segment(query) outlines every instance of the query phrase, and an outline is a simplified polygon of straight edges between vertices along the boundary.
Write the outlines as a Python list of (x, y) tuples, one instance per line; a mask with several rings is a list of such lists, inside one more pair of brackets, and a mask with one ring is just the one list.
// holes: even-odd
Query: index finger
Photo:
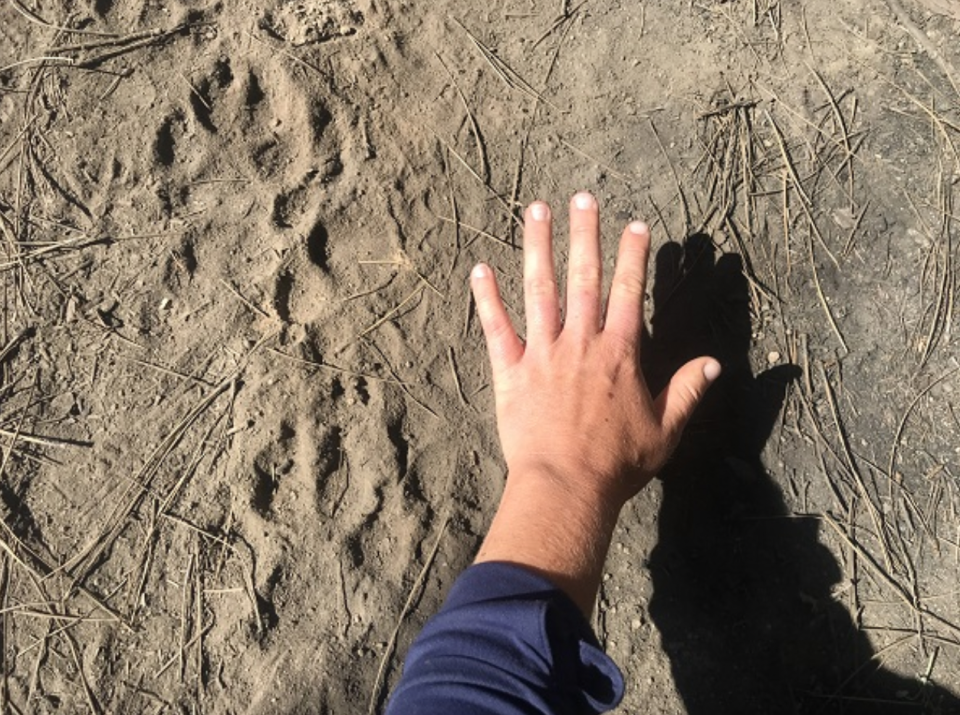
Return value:
[(647, 270), (650, 248), (650, 234), (648, 226), (644, 222), (634, 221), (624, 231), (620, 241), (618, 254), (607, 307), (604, 330), (628, 345), (637, 345), (643, 321), (643, 304), (646, 290)]

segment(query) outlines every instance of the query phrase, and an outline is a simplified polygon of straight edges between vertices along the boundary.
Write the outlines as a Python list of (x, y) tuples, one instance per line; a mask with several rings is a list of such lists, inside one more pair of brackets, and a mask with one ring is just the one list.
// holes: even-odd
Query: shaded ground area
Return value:
[(658, 542), (649, 560), (653, 590), (649, 611), (670, 660), (675, 683), (688, 713), (743, 712), (821, 712), (825, 713), (952, 712), (960, 708), (960, 698), (924, 678), (903, 677), (882, 667), (883, 660), (843, 602), (834, 598), (834, 589), (844, 584), (844, 575), (833, 554), (820, 543), (818, 533), (824, 516), (791, 510), (763, 465), (762, 450), (779, 421), (788, 389), (802, 380), (802, 370), (795, 366), (775, 366), (754, 377), (749, 360), (750, 333), (749, 288), (739, 255), (725, 254), (714, 264), (712, 241), (702, 235), (662, 247), (657, 259), (653, 336), (647, 347), (651, 376), (703, 353), (720, 356), (726, 366), (724, 380), (705, 403), (676, 458), (663, 475), (663, 501), (659, 514)]

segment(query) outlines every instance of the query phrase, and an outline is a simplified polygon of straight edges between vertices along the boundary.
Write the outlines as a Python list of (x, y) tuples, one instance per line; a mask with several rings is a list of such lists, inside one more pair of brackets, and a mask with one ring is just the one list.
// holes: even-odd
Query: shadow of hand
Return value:
[(657, 252), (652, 333), (643, 349), (645, 368), (654, 395), (675, 368), (691, 357), (710, 353), (721, 361), (725, 372), (707, 395), (671, 462), (662, 472), (663, 501), (659, 519), (659, 542), (649, 561), (654, 590), (649, 610), (671, 663), (675, 684), (690, 715), (729, 713), (807, 713), (960, 712), (960, 702), (946, 691), (905, 679), (879, 668), (865, 635), (855, 627), (847, 609), (832, 598), (832, 589), (843, 577), (830, 552), (818, 542), (818, 521), (791, 517), (780, 490), (764, 469), (760, 455), (776, 424), (789, 384), (801, 372), (794, 366), (779, 366), (754, 377), (748, 358), (751, 336), (748, 286), (739, 256), (726, 254), (717, 259), (709, 236), (691, 236), (683, 246), (670, 243)]

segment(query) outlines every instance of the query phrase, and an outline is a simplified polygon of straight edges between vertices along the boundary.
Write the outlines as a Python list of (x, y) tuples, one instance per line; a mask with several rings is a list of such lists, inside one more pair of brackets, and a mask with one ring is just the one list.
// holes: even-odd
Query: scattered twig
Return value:
[(490, 169), (486, 151), (485, 143), (475, 116), (469, 105), (466, 98), (455, 77), (438, 52), (434, 53), (441, 65), (447, 73), (460, 99), (467, 116), (474, 138), (477, 155), (478, 172), (485, 183), (490, 183)]
[(895, 476), (894, 472), (896, 459), (900, 444), (906, 424), (913, 411), (919, 403), (922, 398), (927, 394), (936, 386), (960, 371), (960, 366), (950, 370), (932, 381), (917, 394), (909, 404), (904, 413), (899, 423), (892, 442), (887, 469), (887, 477), (892, 490), (892, 485), (895, 480)]
[(514, 249), (518, 248), (509, 242), (493, 234), (465, 223), (457, 219), (443, 216), (436, 217), (441, 221), (455, 225), (457, 227), (473, 232), (476, 236), (486, 238), (502, 245)]
[(422, 293), (426, 285), (421, 278), (414, 289), (397, 305), (382, 316), (372, 324), (357, 334), (356, 339), (363, 338), (397, 314), (411, 301)]
[(179, 679), (182, 683), (184, 678), (186, 663), (187, 638), (189, 625), (190, 613), (189, 607), (192, 599), (193, 581), (193, 570), (195, 566), (195, 558), (191, 553), (181, 585), (180, 633), (180, 642), (178, 656)]
[(349, 370), (329, 363), (312, 361), (287, 354), (279, 350), (271, 348), (268, 351), (291, 361), (308, 367), (330, 371), (340, 374), (361, 378), (374, 382), (378, 382), (402, 386), (402, 383), (392, 378), (386, 378), (376, 375)]
[(65, 438), (44, 437), (21, 432), (19, 434), (0, 428), (0, 436), (39, 446), (54, 448), (75, 447), (82, 447), (89, 448), (94, 446), (92, 442)]
[(818, 71), (808, 64), (809, 71), (814, 75), (827, 98), (832, 109), (835, 123), (845, 151), (845, 156), (838, 169), (838, 173), (847, 167), (848, 189), (848, 198), (851, 209), (855, 206), (854, 193), (854, 171), (852, 161), (853, 154), (846, 122), (842, 112), (833, 93)]
[(0, 656), (2, 660), (0, 666), (0, 712), (8, 712), (9, 700), (7, 654), (9, 630), (8, 616), (9, 586), (9, 563), (7, 555), (3, 554), (0, 558), (0, 608), (2, 608), (2, 616), (0, 616)]
[[(174, 665), (179, 662), (179, 652), (174, 655), (160, 667), (153, 677), (156, 679), (160, 677)], [(190, 641), (186, 643), (184, 647), (188, 649), (194, 646), (200, 637), (204, 636), (212, 629), (214, 624), (210, 623), (202, 631), (194, 636)]]
[(425, 583), (427, 575), (437, 555), (443, 537), (449, 522), (449, 515), (443, 521), (435, 542), (422, 568), (409, 593), (387, 645), (382, 656), (368, 704), (368, 715), (374, 715), (378, 706), (383, 682), (386, 671), (395, 649), (400, 630), (406, 617), (410, 611), (414, 602), (419, 596)]
[(54, 24), (44, 20), (34, 11), (26, 7), (18, 0), (10, 0), (12, 5), (17, 12), (31, 22), (57, 32), (71, 33), (109, 38), (117, 38), (116, 34), (87, 30), (82, 30)]
[(269, 319), (270, 315), (264, 310), (250, 301), (240, 293), (240, 291), (227, 281), (223, 279), (220, 279), (220, 283), (226, 288), (249, 309), (262, 317)]
[(534, 43), (533, 48), (535, 49), (561, 26), (573, 20), (576, 14), (589, 0), (583, 0), (572, 9), (568, 7), (569, 0), (564, 0), (561, 12), (555, 19), (553, 23)]
[(829, 323), (833, 331), (845, 353), (849, 353), (849, 349), (845, 340), (835, 320), (824, 293), (820, 282), (813, 245), (812, 235), (809, 231), (807, 235), (808, 252), (815, 289), (819, 300)]
[(472, 408), (472, 406), (466, 398), (457, 369), (455, 358), (454, 350), (452, 346), (448, 346), (448, 356), (451, 372), (460, 402), (463, 406)]
[(148, 491), (152, 482), (169, 453), (174, 450), (192, 426), (209, 407), (224, 393), (236, 386), (235, 376), (231, 376), (210, 392), (193, 407), (168, 434), (152, 453), (124, 491), (100, 532), (84, 549), (57, 569), (73, 575), (77, 583), (82, 583), (101, 554), (109, 549), (125, 528), (128, 518), (136, 509)]
[(725, 104), (697, 115), (697, 119), (701, 120), (722, 115), (731, 112), (743, 109), (750, 109), (755, 107), (759, 104), (759, 100), (744, 100)]
[(851, 450), (835, 399), (833, 388), (830, 382), (824, 364), (819, 362), (820, 375), (831, 414), (833, 418), (841, 451), (846, 460), (846, 465), (855, 482), (869, 514), (874, 526), (885, 564), (888, 569), (892, 569), (892, 562), (887, 542), (887, 531), (881, 515), (872, 497), (866, 488), (862, 475)]
[(960, 98), (960, 87), (954, 78), (953, 69), (923, 30), (916, 25), (898, 0), (886, 0), (898, 20), (921, 48), (939, 67), (959, 98)]
[(575, 153), (590, 161), (612, 176), (628, 183), (635, 180), (635, 177), (620, 172), (574, 145), (562, 137), (558, 137), (560, 143)]
[(454, 22), (466, 33), (483, 58), (506, 85), (512, 89), (516, 89), (533, 98), (550, 106), (558, 111), (562, 111), (547, 99), (506, 63), (498, 57), (496, 53), (487, 46), (457, 19), (453, 18)]
[(292, 60), (297, 64), (310, 70), (324, 77), (328, 77), (328, 74), (315, 65), (280, 47), (276, 47), (258, 38), (244, 29), (243, 33), (257, 43), (271, 50)]
[(0, 348), (0, 363), (2, 363), (6, 360), (8, 356), (14, 352), (20, 344), (33, 335), (33, 331), (29, 329), (25, 329), (20, 332), (14, 337), (2, 348)]
[(487, 189), (495, 200), (499, 203), (518, 225), (522, 228), (522, 223), (516, 216), (512, 206), (486, 181), (475, 170), (452, 146), (438, 135), (434, 133), (436, 138), (467, 170), (473, 177)]
[(365, 339), (365, 343), (373, 348), (380, 356), (389, 372), (393, 375), (395, 382), (400, 388), (415, 404), (435, 418), (439, 418), (439, 414), (420, 400), (411, 392), (406, 383), (400, 379), (396, 372), (392, 367), (387, 357), (376, 343), (369, 339)]
[(684, 215), (684, 224), (683, 235), (686, 236), (690, 235), (691, 221), (689, 205), (678, 174), (677, 170), (664, 145), (652, 117), (648, 117), (648, 121), (652, 132), (663, 155), (669, 167), (677, 189)]

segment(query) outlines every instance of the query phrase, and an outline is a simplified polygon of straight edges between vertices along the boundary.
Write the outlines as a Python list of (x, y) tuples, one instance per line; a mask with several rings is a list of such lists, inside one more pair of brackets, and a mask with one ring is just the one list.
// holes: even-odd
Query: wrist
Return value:
[(563, 507), (565, 513), (575, 510), (585, 515), (592, 514), (597, 518), (610, 514), (615, 520), (628, 498), (617, 487), (618, 480), (584, 465), (567, 465), (562, 468), (548, 463), (527, 462), (519, 465), (508, 464), (507, 489), (524, 492), (542, 502), (555, 502)]
[(498, 509), (487, 536), (476, 558), (476, 563), (495, 561), (511, 563), (528, 569), (552, 581), (572, 599), (586, 615), (590, 614), (598, 587), (604, 561), (623, 501), (605, 494), (600, 490), (578, 486), (578, 481), (548, 469), (519, 469), (510, 474)]

